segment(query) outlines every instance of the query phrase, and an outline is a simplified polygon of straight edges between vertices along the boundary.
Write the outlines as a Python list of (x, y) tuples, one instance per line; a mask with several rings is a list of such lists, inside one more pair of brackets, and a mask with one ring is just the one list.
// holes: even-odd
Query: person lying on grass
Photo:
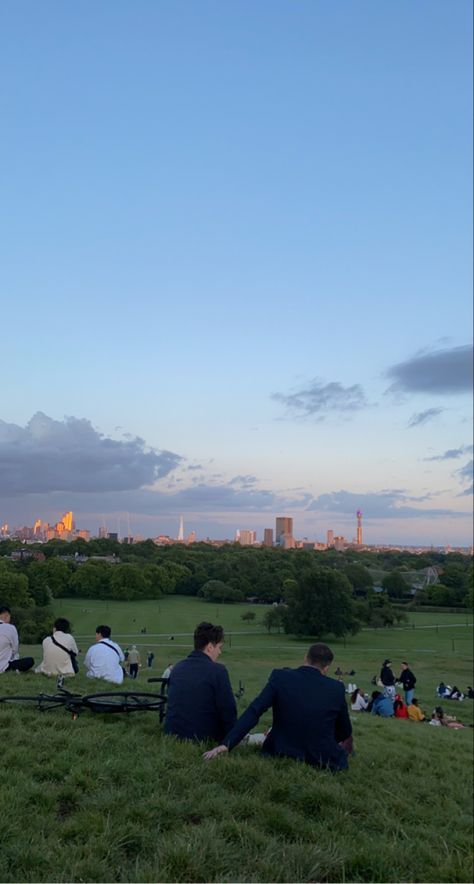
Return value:
[[(265, 688), (253, 701), (219, 745), (202, 756), (207, 761), (234, 748), (256, 724), (264, 712), (272, 706), (273, 720), (271, 729), (263, 742), (262, 751), (263, 755), (289, 757), (319, 767), (326, 767), (334, 771), (348, 768), (348, 753), (351, 749), (351, 737), (352, 731), (343, 684), (327, 676), (334, 655), (329, 647), (322, 643), (316, 643), (309, 648), (302, 666), (296, 669), (273, 669)], [(347, 749), (340, 745), (346, 741)]]

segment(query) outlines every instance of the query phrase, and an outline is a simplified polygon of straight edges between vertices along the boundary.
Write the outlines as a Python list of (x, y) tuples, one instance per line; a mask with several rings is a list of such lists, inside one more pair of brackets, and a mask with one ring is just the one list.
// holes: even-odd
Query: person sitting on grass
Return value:
[(224, 638), (224, 631), (222, 627), (208, 622), (202, 622), (196, 628), (194, 634), (194, 651), (172, 667), (169, 680), (167, 708), (164, 731), (182, 739), (199, 740), (211, 739), (220, 741), (234, 725), (237, 717), (237, 708), (227, 669), (217, 662), (222, 650)]
[(360, 688), (356, 688), (353, 692), (351, 696), (351, 710), (355, 712), (362, 711), (366, 711), (368, 706), (368, 701), (366, 700), (364, 692)]
[(448, 696), (447, 694), (445, 699), (462, 701), (464, 698), (464, 694), (459, 690), (457, 686), (454, 686)]
[(445, 715), (443, 710), (441, 706), (437, 706), (433, 713), (436, 717), (440, 725), (454, 729), (460, 729), (465, 727), (465, 725), (458, 721), (455, 716)]
[(315, 766), (337, 771), (348, 768), (348, 754), (352, 751), (351, 739), (352, 729), (348, 712), (343, 684), (327, 676), (328, 670), (333, 658), (332, 650), (324, 643), (316, 643), (309, 648), (302, 666), (296, 669), (281, 668), (273, 670), (265, 687), (249, 706), (219, 746), (205, 753), (203, 757), (207, 761), (234, 748), (256, 724), (264, 712), (272, 706), (273, 720), (271, 729), (263, 742), (262, 754), (266, 756), (288, 757)]
[(396, 694), (394, 704), (394, 717), (399, 718), (407, 719), (408, 717), (407, 706), (403, 700), (400, 694)]
[(11, 617), (11, 613), (10, 608), (6, 605), (0, 605), (0, 673), (8, 671), (26, 672), (34, 666), (34, 659), (30, 657), (19, 658), (19, 642), (18, 633), (16, 627), (10, 623)]
[(374, 691), (371, 698), (370, 709), (372, 715), (377, 715), (383, 717), (392, 717), (394, 714), (394, 707), (393, 702), (390, 698), (385, 696), (379, 691)]
[(76, 657), (79, 652), (74, 638), (70, 633), (70, 622), (65, 618), (58, 618), (55, 622), (53, 627), (52, 634), (44, 639), (42, 644), (43, 650), (43, 659), (35, 670), (36, 673), (44, 674), (48, 676), (74, 676), (75, 672), (71, 654)]
[(96, 643), (89, 648), (84, 661), (87, 677), (92, 678), (101, 678), (113, 683), (122, 684), (124, 676), (124, 671), (121, 665), (124, 660), (124, 655), (122, 650), (118, 644), (111, 640), (111, 630), (109, 626), (105, 625), (99, 625), (96, 629)]
[(407, 707), (407, 711), (409, 720), (417, 722), (421, 722), (426, 720), (426, 717), (419, 706), (418, 698), (413, 698), (412, 703)]

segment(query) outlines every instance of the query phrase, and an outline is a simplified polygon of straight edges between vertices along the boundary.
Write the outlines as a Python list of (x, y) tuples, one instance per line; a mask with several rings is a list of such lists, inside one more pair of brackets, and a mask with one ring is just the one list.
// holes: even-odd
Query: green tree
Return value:
[(263, 624), (269, 633), (273, 629), (277, 629), (279, 633), (285, 622), (286, 605), (274, 605), (267, 611), (265, 613), (263, 617)]
[(246, 611), (241, 615), (241, 619), (246, 622), (250, 622), (255, 620), (256, 616), (255, 612), (251, 611)]
[(401, 598), (408, 592), (408, 586), (400, 571), (393, 571), (384, 578), (382, 583), (383, 587), (391, 598)]
[(346, 576), (329, 568), (319, 567), (303, 573), (294, 589), (287, 596), (287, 607), (285, 613), (285, 632), (300, 635), (311, 635), (320, 637), (330, 634), (338, 636), (357, 631), (358, 627), (352, 595), (352, 587)]
[(29, 590), (28, 578), (23, 574), (15, 573), (13, 569), (1, 567), (0, 572), (0, 602), (13, 608), (28, 608), (34, 606), (34, 600)]
[(369, 589), (373, 588), (373, 579), (368, 569), (361, 564), (357, 563), (351, 563), (345, 567), (343, 572), (350, 582), (355, 592), (359, 594), (366, 594)]
[(149, 585), (146, 580), (142, 569), (138, 566), (130, 564), (124, 564), (120, 565), (113, 565), (110, 581), (110, 597), (114, 599), (131, 600), (145, 598)]
[(110, 581), (112, 568), (117, 567), (106, 562), (96, 561), (92, 560), (83, 565), (80, 565), (70, 579), (69, 584), (69, 594), (83, 598), (107, 598), (110, 594)]

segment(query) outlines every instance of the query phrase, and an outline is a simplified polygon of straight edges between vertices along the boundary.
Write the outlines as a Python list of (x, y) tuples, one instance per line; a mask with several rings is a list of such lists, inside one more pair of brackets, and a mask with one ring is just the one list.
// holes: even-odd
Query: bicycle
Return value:
[(63, 706), (75, 720), (83, 709), (88, 709), (93, 712), (106, 713), (125, 713), (150, 711), (158, 712), (160, 723), (164, 719), (167, 696), (163, 693), (156, 694), (136, 691), (114, 692), (105, 692), (83, 695), (73, 693), (58, 684), (58, 693), (54, 694), (41, 693), (36, 695), (15, 695), (0, 697), (0, 703), (19, 702), (35, 703), (39, 711), (43, 712)]

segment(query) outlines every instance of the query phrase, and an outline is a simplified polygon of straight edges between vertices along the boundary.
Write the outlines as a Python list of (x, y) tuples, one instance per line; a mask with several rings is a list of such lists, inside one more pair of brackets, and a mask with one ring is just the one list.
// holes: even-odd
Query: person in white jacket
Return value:
[(74, 638), (70, 633), (70, 622), (65, 618), (58, 618), (54, 624), (52, 634), (44, 639), (42, 644), (43, 650), (43, 659), (40, 664), (36, 667), (35, 672), (49, 676), (75, 676), (71, 653), (77, 657), (78, 651), (76, 642)]
[(366, 711), (368, 706), (368, 702), (365, 698), (365, 696), (363, 692), (360, 688), (356, 688), (353, 692), (351, 696), (351, 710), (355, 712), (360, 711)]

